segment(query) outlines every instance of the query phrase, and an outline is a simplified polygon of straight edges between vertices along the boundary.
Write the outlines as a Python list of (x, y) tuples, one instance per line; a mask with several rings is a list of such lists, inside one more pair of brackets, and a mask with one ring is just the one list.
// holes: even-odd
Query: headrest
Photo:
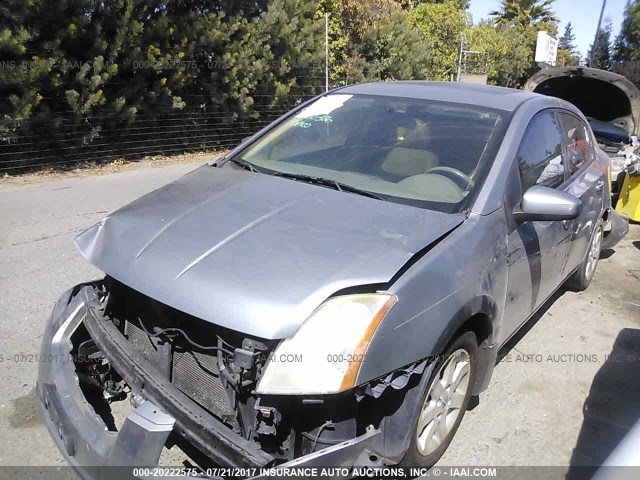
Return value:
[(420, 149), (418, 148), (426, 149), (431, 141), (431, 137), (432, 139), (430, 128), (428, 124), (423, 124), (412, 131), (408, 134), (406, 138), (402, 140), (398, 145), (402, 147)]
[(388, 173), (396, 176), (407, 177), (424, 173), (429, 169), (439, 165), (437, 156), (433, 153), (426, 150), (402, 147), (398, 145), (391, 150), (381, 165), (382, 170)]

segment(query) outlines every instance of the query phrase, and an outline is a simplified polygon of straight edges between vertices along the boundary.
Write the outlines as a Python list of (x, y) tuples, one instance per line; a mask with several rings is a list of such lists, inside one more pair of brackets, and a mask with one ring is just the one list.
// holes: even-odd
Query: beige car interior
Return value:
[(439, 160), (437, 155), (428, 148), (431, 141), (431, 133), (429, 125), (425, 124), (418, 127), (404, 139), (394, 146), (381, 164), (381, 169), (387, 173), (405, 178), (396, 184), (401, 190), (422, 198), (427, 197), (431, 200), (440, 202), (457, 203), (464, 198), (463, 192), (455, 182), (441, 175), (426, 173), (439, 165)]

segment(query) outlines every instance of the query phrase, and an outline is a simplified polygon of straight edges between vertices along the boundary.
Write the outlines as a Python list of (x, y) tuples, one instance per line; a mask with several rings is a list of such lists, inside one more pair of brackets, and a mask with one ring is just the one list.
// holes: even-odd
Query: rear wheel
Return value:
[(430, 467), (435, 464), (444, 453), (451, 442), (460, 424), (469, 404), (475, 378), (476, 366), (474, 357), (477, 349), (477, 341), (473, 332), (466, 332), (451, 343), (438, 363), (421, 400), (420, 406), (413, 423), (413, 432), (410, 446), (401, 464), (405, 465)]
[(603, 231), (602, 226), (598, 225), (594, 231), (592, 236), (590, 245), (585, 259), (578, 269), (567, 281), (567, 287), (575, 291), (583, 291), (588, 287), (596, 271), (598, 261), (600, 256), (603, 236)]

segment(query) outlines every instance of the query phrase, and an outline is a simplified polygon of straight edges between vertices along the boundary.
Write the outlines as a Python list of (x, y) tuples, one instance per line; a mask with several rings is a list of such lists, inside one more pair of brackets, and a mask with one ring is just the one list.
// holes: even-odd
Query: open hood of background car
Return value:
[(464, 215), (447, 214), (378, 200), (286, 179), (224, 167), (205, 166), (139, 199), (110, 215), (77, 237), (76, 244), (83, 256), (113, 278), (146, 295), (186, 313), (218, 325), (267, 339), (290, 337), (320, 303), (336, 292), (349, 287), (386, 283), (419, 251), (442, 238), (464, 220)]
[[(640, 92), (637, 87), (624, 77), (611, 72), (590, 68), (568, 67), (556, 67), (541, 70), (531, 77), (524, 86), (525, 90), (564, 99), (577, 106), (587, 118), (606, 123), (611, 127), (617, 127), (628, 135), (640, 134)], [(597, 136), (598, 122), (594, 122), (592, 126)], [(605, 130), (602, 135), (608, 135)], [(609, 134), (614, 133), (609, 130)]]

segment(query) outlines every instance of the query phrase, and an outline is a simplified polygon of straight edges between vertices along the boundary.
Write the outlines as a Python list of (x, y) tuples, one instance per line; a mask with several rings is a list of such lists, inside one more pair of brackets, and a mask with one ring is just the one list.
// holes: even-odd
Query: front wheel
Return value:
[(603, 236), (603, 231), (602, 226), (598, 225), (593, 233), (590, 245), (585, 259), (578, 269), (567, 281), (567, 287), (575, 291), (583, 291), (588, 287), (595, 273), (598, 261), (600, 256)]
[(469, 405), (476, 374), (475, 354), (477, 349), (477, 341), (473, 332), (466, 332), (451, 343), (438, 363), (422, 398), (419, 409), (414, 420), (412, 437), (409, 448), (400, 465), (432, 467), (444, 453), (451, 442)]

